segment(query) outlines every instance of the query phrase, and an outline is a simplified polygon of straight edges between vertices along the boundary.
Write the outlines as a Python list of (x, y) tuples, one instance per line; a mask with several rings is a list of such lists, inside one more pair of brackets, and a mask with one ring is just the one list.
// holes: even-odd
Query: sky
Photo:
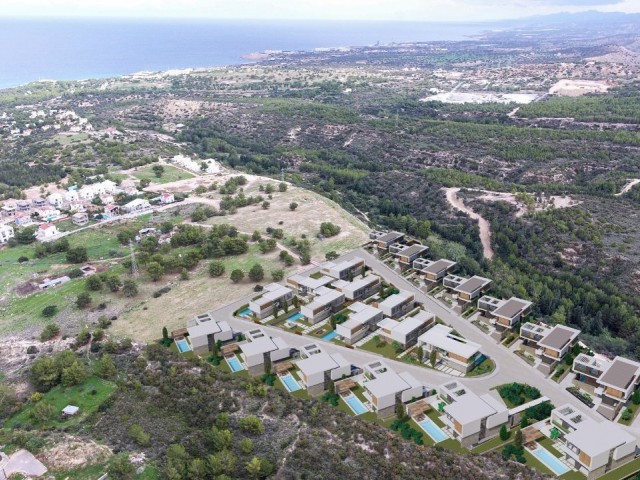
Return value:
[(171, 18), (287, 20), (347, 20), (424, 21), (480, 21), (515, 18), (564, 12), (575, 12), (594, 10), (613, 12), (640, 13), (640, 0), (0, 0), (0, 17), (86, 17)]

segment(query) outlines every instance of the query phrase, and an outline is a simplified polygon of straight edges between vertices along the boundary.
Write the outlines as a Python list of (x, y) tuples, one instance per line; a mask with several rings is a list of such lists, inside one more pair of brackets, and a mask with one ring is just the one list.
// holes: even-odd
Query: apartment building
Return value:
[(265, 365), (270, 365), (291, 356), (291, 349), (283, 339), (279, 337), (272, 338), (262, 329), (258, 328), (245, 332), (246, 341), (239, 345), (241, 350), (241, 356), (247, 368), (248, 372), (252, 375), (260, 375), (265, 373)]
[(500, 399), (493, 397), (490, 393), (479, 396), (470, 390), (458, 380), (438, 386), (438, 390), (441, 397), (446, 401), (441, 418), (446, 427), (447, 432), (455, 439), (459, 441), (462, 447), (469, 448), (497, 436), (502, 426), (508, 423), (509, 412), (505, 404)]
[(416, 344), (419, 337), (430, 328), (435, 325), (435, 314), (425, 310), (420, 310), (413, 315), (405, 317), (399, 321), (387, 317), (378, 323), (380, 338), (389, 343), (397, 342), (404, 349), (410, 348)]
[(328, 354), (316, 344), (311, 344), (302, 347), (300, 351), (302, 359), (296, 363), (302, 382), (310, 395), (319, 395), (328, 390), (330, 382), (342, 379), (351, 375), (351, 365), (341, 354)]
[(413, 268), (421, 274), (422, 274), (426, 285), (431, 288), (435, 287), (438, 283), (454, 269), (457, 263), (450, 260), (444, 259), (434, 261), (423, 258), (419, 258), (413, 261)]
[(353, 257), (352, 259), (343, 261), (338, 263), (330, 262), (326, 262), (321, 265), (321, 272), (324, 274), (336, 279), (346, 280), (351, 276), (354, 277), (360, 273), (365, 266), (365, 260), (359, 257)]
[(226, 321), (216, 321), (210, 313), (206, 313), (197, 316), (187, 322), (187, 330), (189, 337), (189, 341), (195, 354), (204, 354), (210, 351), (215, 343), (219, 341), (225, 342), (233, 339), (233, 331)]
[(575, 329), (564, 325), (556, 325), (552, 327), (542, 324), (536, 324), (527, 322), (521, 326), (520, 333), (520, 337), (525, 345), (534, 349), (534, 353), (542, 361), (537, 368), (545, 374), (551, 373), (556, 366), (577, 343), (580, 330)]
[(15, 204), (5, 204), (0, 209), (2, 217), (6, 218), (10, 218), (15, 216), (17, 212), (17, 209)]
[(478, 299), (478, 309), (484, 312), (487, 317), (491, 319), (491, 323), (501, 332), (511, 330), (520, 323), (522, 319), (526, 317), (531, 312), (532, 302), (521, 299), (516, 297), (512, 297), (507, 300), (500, 299), (486, 295)]
[(9, 225), (3, 224), (4, 225), (0, 225), (0, 243), (5, 243), (15, 236), (14, 228)]
[(285, 302), (290, 302), (293, 298), (293, 291), (289, 288), (283, 286), (277, 283), (272, 283), (265, 286), (263, 294), (251, 300), (248, 308), (256, 318), (263, 319), (273, 314), (275, 306), (282, 307)]
[(337, 280), (333, 285), (336, 290), (344, 293), (346, 299), (352, 301), (366, 299), (379, 291), (381, 280), (379, 276), (371, 274), (367, 274), (364, 276), (359, 276), (353, 279), (351, 282), (343, 280)]
[(72, 223), (77, 226), (81, 226), (86, 225), (89, 221), (88, 214), (79, 212), (72, 215)]
[(463, 373), (467, 373), (474, 368), (476, 364), (482, 361), (483, 357), (480, 353), (481, 345), (467, 340), (453, 333), (453, 328), (441, 324), (437, 324), (418, 337), (418, 344), (423, 350), (423, 362), (430, 361), (431, 352), (435, 350), (437, 362), (441, 362), (447, 366)]
[(326, 275), (323, 275), (316, 278), (309, 276), (295, 274), (287, 278), (287, 285), (295, 291), (299, 296), (315, 295), (317, 290), (322, 287), (326, 287), (336, 280), (335, 279)]
[(397, 294), (393, 294), (389, 296), (377, 305), (382, 311), (385, 316), (393, 318), (398, 318), (406, 314), (415, 307), (415, 296), (411, 292), (400, 290)]
[(364, 374), (368, 381), (363, 383), (364, 390), (363, 395), (370, 403), (379, 418), (384, 419), (393, 416), (397, 405), (406, 403), (416, 399), (421, 398), (424, 394), (424, 386), (409, 373), (405, 372), (397, 373), (391, 369), (383, 362), (375, 361), (364, 366)]
[(325, 287), (320, 287), (316, 292), (317, 295), (313, 301), (306, 305), (302, 306), (300, 311), (306, 321), (312, 324), (317, 323), (327, 318), (340, 309), (346, 300), (343, 292)]
[(383, 318), (383, 314), (381, 310), (375, 307), (359, 302), (355, 302), (347, 307), (350, 312), (348, 320), (343, 323), (336, 326), (336, 332), (344, 342), (350, 345), (356, 342), (372, 331), (376, 329), (379, 323)]

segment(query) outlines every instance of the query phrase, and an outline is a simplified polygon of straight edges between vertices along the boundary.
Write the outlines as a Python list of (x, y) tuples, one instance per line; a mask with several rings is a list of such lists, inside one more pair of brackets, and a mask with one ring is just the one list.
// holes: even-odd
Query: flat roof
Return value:
[(636, 441), (634, 437), (621, 428), (610, 422), (604, 422), (598, 423), (594, 421), (588, 421), (579, 425), (577, 429), (569, 434), (565, 435), (565, 441), (574, 445), (583, 452), (592, 457), (602, 453), (607, 452), (619, 446)]
[(555, 325), (538, 343), (539, 346), (548, 347), (553, 349), (560, 350), (570, 341), (580, 333), (580, 330), (575, 329), (561, 325)]
[(467, 340), (452, 334), (453, 328), (441, 324), (437, 324), (419, 337), (420, 341), (443, 349), (447, 351), (461, 356), (468, 359), (480, 350), (481, 345)]
[(376, 378), (367, 382), (364, 386), (371, 394), (378, 398), (389, 395), (398, 393), (413, 387), (414, 385), (409, 384), (407, 381), (394, 371), (388, 368), (386, 371), (376, 376)]
[(422, 311), (415, 315), (411, 317), (407, 317), (400, 321), (393, 329), (397, 332), (405, 334), (409, 333), (418, 328), (428, 321), (429, 319), (435, 316), (430, 312)]
[(397, 239), (400, 238), (404, 237), (404, 234), (399, 232), (393, 231), (395, 232), (389, 232), (382, 235), (377, 238), (376, 240), (386, 242), (392, 241)]
[(312, 290), (331, 283), (334, 279), (326, 275), (322, 275), (322, 276), (318, 278), (314, 278), (297, 274), (296, 274), (289, 277), (288, 280), (291, 280), (296, 283)]
[(478, 276), (474, 276), (464, 281), (454, 290), (465, 293), (473, 293), (479, 289), (491, 283), (491, 280), (483, 277)]
[(416, 244), (416, 245), (409, 246), (397, 252), (397, 255), (408, 256), (418, 254), (424, 251), (428, 250), (428, 247), (420, 244)]
[(497, 411), (483, 399), (467, 389), (466, 390), (466, 394), (456, 398), (454, 402), (444, 407), (446, 412), (452, 416), (457, 421), (463, 425), (495, 414)]
[(324, 351), (320, 351), (319, 353), (315, 353), (307, 358), (299, 361), (297, 363), (298, 368), (307, 376), (337, 368), (340, 366), (332, 356)]
[(512, 318), (526, 309), (532, 305), (532, 302), (531, 302), (514, 297), (512, 297), (495, 310), (493, 311), (493, 315), (508, 318)]
[(276, 350), (279, 348), (269, 336), (265, 336), (240, 345), (241, 350), (245, 355), (250, 356), (257, 355)]
[(443, 259), (436, 261), (431, 264), (422, 271), (428, 273), (436, 274), (448, 269), (455, 265), (457, 263), (452, 261)]
[(402, 303), (408, 299), (415, 296), (411, 293), (406, 291), (401, 290), (399, 293), (391, 295), (383, 301), (379, 303), (379, 307), (385, 306), (386, 307), (393, 307)]
[(220, 332), (222, 331), (222, 325), (219, 325), (217, 321), (212, 318), (210, 314), (203, 314), (190, 320), (187, 325), (187, 330), (190, 336), (194, 337), (198, 337)]
[(598, 381), (620, 389), (625, 390), (636, 375), (640, 366), (639, 364), (623, 357), (616, 357), (608, 368), (600, 377)]

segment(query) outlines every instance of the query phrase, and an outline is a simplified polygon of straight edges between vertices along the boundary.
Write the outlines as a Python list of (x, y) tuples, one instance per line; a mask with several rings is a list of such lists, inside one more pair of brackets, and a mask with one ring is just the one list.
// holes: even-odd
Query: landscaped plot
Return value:
[(435, 443), (441, 442), (449, 438), (447, 434), (441, 429), (440, 429), (430, 418), (426, 417), (420, 421), (415, 422), (432, 438)]
[(133, 176), (141, 180), (143, 179), (147, 179), (154, 183), (158, 183), (163, 184), (191, 178), (195, 177), (194, 175), (183, 170), (169, 165), (163, 165), (164, 171), (161, 177), (157, 177), (151, 165), (139, 168), (137, 171), (133, 172)]
[(543, 463), (557, 476), (559, 476), (569, 471), (569, 467), (562, 462), (555, 456), (543, 447), (541, 446), (531, 452), (533, 456), (534, 456)]

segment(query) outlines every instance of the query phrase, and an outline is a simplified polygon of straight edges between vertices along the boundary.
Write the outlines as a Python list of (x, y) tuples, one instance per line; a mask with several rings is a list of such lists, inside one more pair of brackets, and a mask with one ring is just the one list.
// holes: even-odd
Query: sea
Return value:
[(452, 41), (468, 39), (488, 29), (490, 25), (479, 23), (447, 23), (300, 21), (143, 20), (99, 19), (38, 19), (0, 18), (0, 88), (8, 88), (39, 80), (75, 80), (110, 77), (145, 71), (160, 71), (174, 69), (235, 65), (250, 62), (243, 55), (268, 50), (299, 50), (310, 51), (317, 48), (360, 46), (415, 41)]

